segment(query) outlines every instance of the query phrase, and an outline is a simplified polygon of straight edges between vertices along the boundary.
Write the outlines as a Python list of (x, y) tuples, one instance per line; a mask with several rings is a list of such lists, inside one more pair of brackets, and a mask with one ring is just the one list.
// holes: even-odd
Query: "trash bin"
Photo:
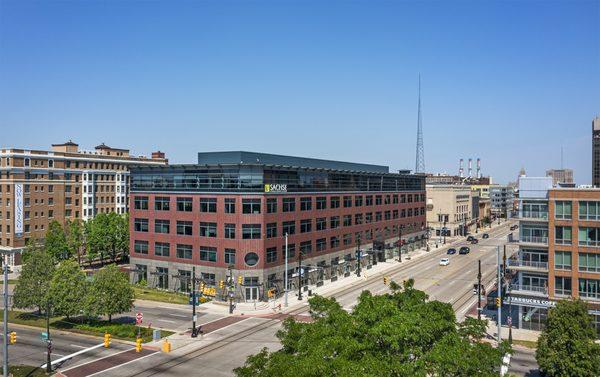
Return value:
[(154, 329), (153, 332), (153, 341), (157, 341), (161, 339), (161, 330), (159, 329)]

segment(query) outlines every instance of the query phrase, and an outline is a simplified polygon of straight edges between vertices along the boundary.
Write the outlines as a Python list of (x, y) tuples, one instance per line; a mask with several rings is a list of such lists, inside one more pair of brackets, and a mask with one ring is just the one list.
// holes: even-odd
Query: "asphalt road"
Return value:
[[(177, 376), (194, 374), (201, 370), (204, 376), (233, 376), (232, 369), (243, 364), (248, 355), (257, 353), (264, 346), (272, 350), (281, 347), (274, 334), (280, 327), (280, 322), (261, 318), (249, 318), (216, 334), (227, 338), (220, 342), (175, 358), (164, 354), (157, 354), (145, 359), (141, 362), (134, 362), (107, 372), (105, 376)], [(440, 248), (417, 260), (400, 262), (394, 272), (386, 274), (392, 279), (399, 282), (408, 278), (414, 278), (416, 288), (424, 290), (434, 299), (454, 304), (456, 310), (463, 315), (476, 300), (471, 291), (477, 275), (477, 260), (482, 259), (482, 275), (491, 277), (496, 269), (497, 247), (505, 244), (508, 232), (508, 226), (503, 226), (488, 232), (491, 238), (485, 240), (481, 239), (479, 244), (470, 246), (472, 251), (467, 255), (459, 255), (449, 256), (451, 261), (449, 266), (439, 266), (439, 259), (446, 256), (446, 248)], [(346, 286), (333, 296), (348, 310), (354, 305), (359, 294), (364, 290), (369, 290), (374, 293), (381, 293), (387, 290), (380, 276), (373, 276), (371, 280), (367, 280), (355, 289)], [(242, 337), (231, 336), (244, 331), (249, 334)], [(366, 270), (367, 277), (370, 272)]]

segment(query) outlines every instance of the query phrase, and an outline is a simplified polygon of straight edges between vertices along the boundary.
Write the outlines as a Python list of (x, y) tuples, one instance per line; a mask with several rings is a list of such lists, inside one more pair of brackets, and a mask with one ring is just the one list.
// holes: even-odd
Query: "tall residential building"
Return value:
[(600, 117), (595, 117), (592, 122), (592, 183), (594, 187), (600, 187)]
[(552, 177), (554, 186), (557, 187), (561, 184), (570, 184), (568, 185), (574, 184), (573, 173), (573, 169), (551, 169), (546, 171), (546, 176)]
[(127, 149), (112, 148), (102, 144), (96, 147), (94, 151), (79, 150), (78, 144), (71, 141), (61, 144), (53, 144), (51, 151), (10, 148), (0, 150), (0, 252), (8, 254), (10, 265), (20, 264), (20, 253), (30, 239), (43, 239), (49, 223), (54, 219), (64, 224), (69, 220), (79, 219), (88, 220), (98, 213), (115, 212), (121, 214), (128, 211), (129, 169), (132, 165), (153, 166), (166, 165), (167, 161), (162, 152), (154, 152), (151, 158), (130, 155)]
[[(421, 175), (390, 173), (388, 166), (372, 165), (248, 152), (199, 153), (197, 164), (133, 168), (131, 180), (132, 207), (130, 213), (132, 281), (145, 281), (149, 286), (188, 292), (193, 267), (206, 286), (214, 288), (212, 295), (224, 300), (228, 293), (219, 283), (235, 276), (235, 297), (249, 301), (265, 299), (267, 290), (272, 289), (282, 293), (284, 287), (286, 238), (288, 234), (288, 275), (291, 285), (298, 289), (298, 273), (302, 276), (302, 285), (315, 284), (347, 274), (357, 266), (356, 251), (359, 245), (363, 252), (362, 264), (383, 257), (402, 232), (402, 240), (414, 245), (424, 243), (426, 233), (425, 208), (425, 177)], [(300, 254), (303, 268), (299, 268)]]
[(509, 217), (511, 216), (515, 206), (515, 189), (511, 186), (491, 185), (489, 189), (489, 193), (491, 202), (491, 213), (497, 217)]
[(520, 182), (520, 202), (519, 251), (515, 258), (508, 261), (507, 269), (516, 273), (509, 288), (509, 299), (504, 301), (513, 307), (513, 323), (522, 328), (540, 330), (545, 326), (548, 309), (556, 305), (557, 300), (573, 297), (582, 299), (588, 302), (595, 325), (600, 335), (600, 189), (562, 188), (553, 188), (551, 178), (521, 177)]

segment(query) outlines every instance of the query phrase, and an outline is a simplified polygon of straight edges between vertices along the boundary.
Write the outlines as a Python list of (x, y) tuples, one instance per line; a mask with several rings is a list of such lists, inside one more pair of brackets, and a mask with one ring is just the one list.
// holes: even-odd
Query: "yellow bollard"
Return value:
[(164, 353), (168, 353), (171, 352), (171, 343), (167, 340), (169, 339), (165, 339), (165, 340), (162, 346), (162, 350)]

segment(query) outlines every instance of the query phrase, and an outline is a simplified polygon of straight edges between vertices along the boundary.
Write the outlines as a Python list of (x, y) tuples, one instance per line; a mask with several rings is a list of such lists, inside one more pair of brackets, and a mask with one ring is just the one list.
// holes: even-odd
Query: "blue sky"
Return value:
[(544, 174), (545, 169), (560, 166), (560, 147), (564, 147), (565, 167), (573, 167), (578, 183), (591, 183), (591, 120), (600, 110), (600, 1), (443, 1), (167, 1), (0, 1), (0, 145), (42, 149), (71, 138), (88, 150), (101, 142), (145, 154), (160, 148), (174, 163), (194, 162), (196, 151), (247, 150), (385, 164), (393, 168), (414, 168), (417, 113), (417, 84), (421, 73), (426, 170), (456, 172), (459, 158), (481, 157), (483, 172), (502, 182), (513, 181), (522, 165), (530, 175)]

